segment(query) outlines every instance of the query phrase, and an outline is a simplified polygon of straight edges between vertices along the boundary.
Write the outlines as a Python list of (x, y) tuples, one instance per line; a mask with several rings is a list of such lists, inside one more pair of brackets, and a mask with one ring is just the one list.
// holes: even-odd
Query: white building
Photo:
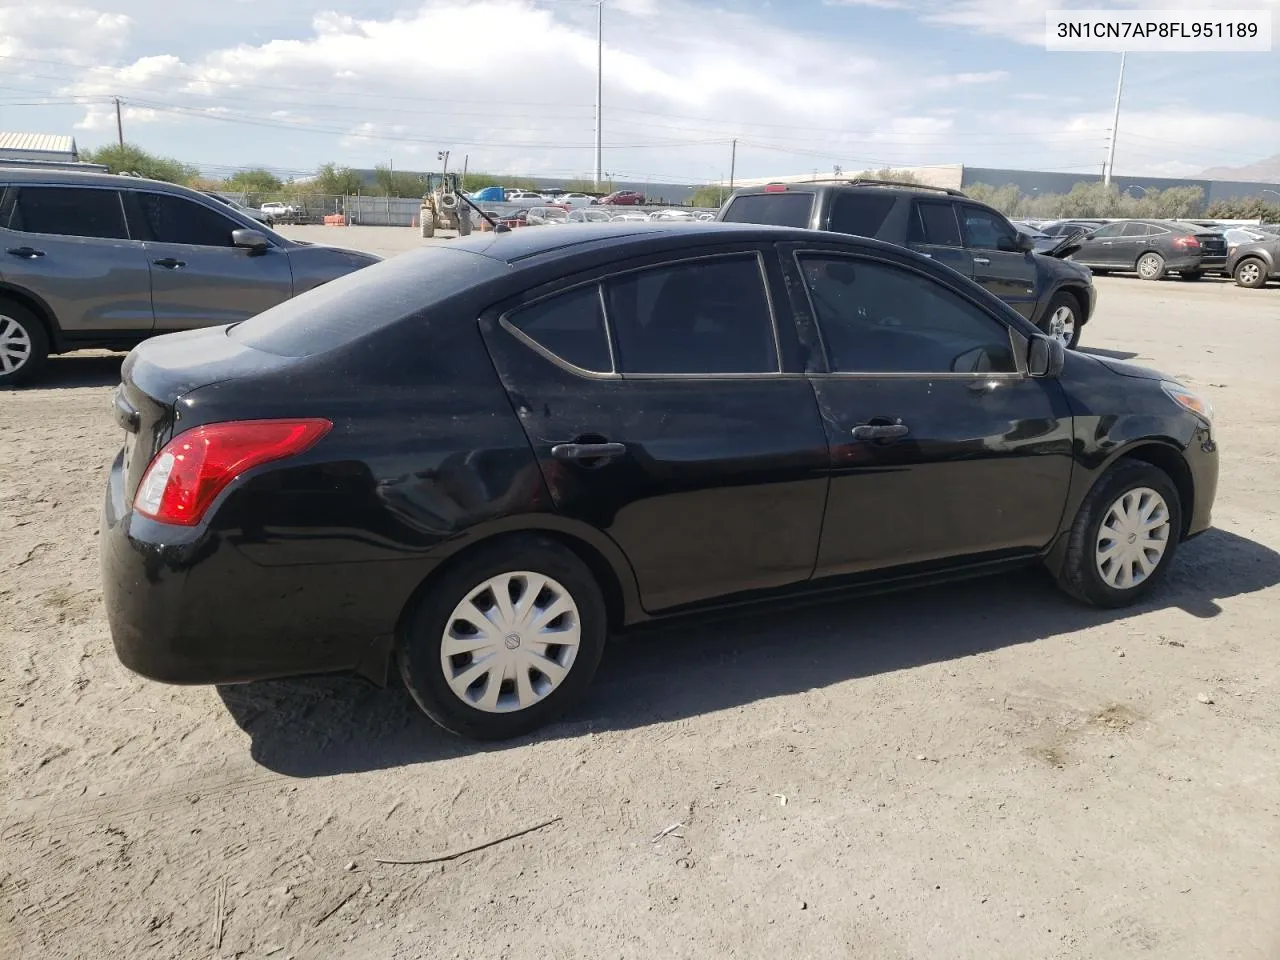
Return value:
[(6, 132), (0, 131), (0, 160), (35, 161), (66, 163), (78, 162), (78, 149), (72, 136)]

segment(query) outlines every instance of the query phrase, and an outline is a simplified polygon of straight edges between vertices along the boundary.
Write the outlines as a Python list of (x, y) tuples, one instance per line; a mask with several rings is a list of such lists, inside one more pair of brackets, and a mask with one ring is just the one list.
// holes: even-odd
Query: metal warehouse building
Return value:
[(6, 132), (0, 131), (0, 160), (35, 161), (73, 163), (78, 161), (78, 149), (73, 137), (60, 135)]

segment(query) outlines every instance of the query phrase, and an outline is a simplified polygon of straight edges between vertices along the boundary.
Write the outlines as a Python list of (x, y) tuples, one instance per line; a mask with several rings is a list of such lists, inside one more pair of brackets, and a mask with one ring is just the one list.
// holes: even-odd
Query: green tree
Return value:
[(395, 172), (389, 166), (379, 165), (375, 167), (375, 184), (370, 193), (377, 195), (400, 197), (421, 197), (425, 190), (425, 175), (403, 171)]
[(131, 173), (152, 179), (184, 184), (199, 176), (199, 170), (195, 167), (177, 160), (153, 155), (132, 144), (110, 145), (81, 153), (81, 159), (91, 163), (105, 165), (111, 173)]
[(719, 208), (730, 194), (727, 185), (710, 184), (699, 188), (694, 194), (690, 201), (690, 206), (706, 208)]
[(283, 185), (281, 180), (275, 175), (266, 169), (259, 168), (237, 171), (224, 181), (225, 188), (237, 192), (262, 194), (267, 193), (274, 193), (280, 191)]
[(362, 185), (359, 175), (347, 167), (340, 167), (331, 162), (320, 165), (317, 170), (315, 178), (310, 184), (314, 192), (331, 195), (345, 195), (357, 193)]

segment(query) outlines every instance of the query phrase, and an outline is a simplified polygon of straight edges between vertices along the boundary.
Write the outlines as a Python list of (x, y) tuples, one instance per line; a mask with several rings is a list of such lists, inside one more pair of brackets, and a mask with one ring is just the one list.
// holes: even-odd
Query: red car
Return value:
[(599, 204), (618, 205), (641, 205), (645, 203), (645, 198), (644, 194), (632, 191), (617, 191), (606, 196), (600, 199)]

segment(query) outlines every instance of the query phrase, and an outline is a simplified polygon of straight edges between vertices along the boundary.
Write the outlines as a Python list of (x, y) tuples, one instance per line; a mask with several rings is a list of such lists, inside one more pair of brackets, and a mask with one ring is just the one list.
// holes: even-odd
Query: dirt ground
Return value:
[[(668, 629), (614, 643), (589, 698), (564, 721), (536, 738), (484, 748), (450, 738), (414, 711), (406, 694), (340, 678), (213, 689), (167, 687), (132, 676), (114, 658), (99, 597), (96, 534), (106, 464), (122, 441), (107, 409), (119, 356), (57, 358), (44, 386), (0, 394), (0, 696), (5, 806), (0, 829), (0, 957), (548, 958), (1280, 958), (1280, 469), (1280, 290), (1101, 277), (1099, 313), (1083, 334), (1087, 348), (1155, 365), (1206, 392), (1217, 406), (1223, 470), (1213, 530), (1185, 547), (1165, 588), (1139, 609), (1106, 613), (1076, 606), (1036, 574)], [(387, 253), (420, 243), (408, 230), (310, 230), (310, 234)], [(440, 864), (392, 865), (463, 850), (557, 818), (539, 831)]]

